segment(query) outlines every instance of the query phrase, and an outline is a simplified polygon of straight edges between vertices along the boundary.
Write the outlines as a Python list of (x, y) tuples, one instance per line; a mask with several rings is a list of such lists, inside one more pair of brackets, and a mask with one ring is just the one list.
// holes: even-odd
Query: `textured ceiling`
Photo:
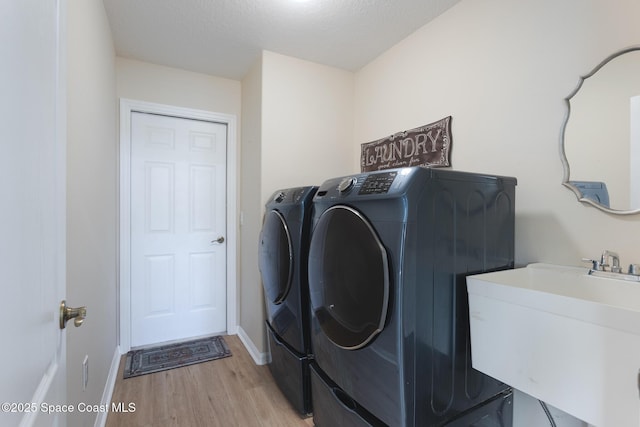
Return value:
[(120, 56), (238, 80), (242, 78), (264, 49), (278, 53), (348, 70), (355, 71), (410, 34), (461, 0), (103, 0), (113, 34), (116, 52)]

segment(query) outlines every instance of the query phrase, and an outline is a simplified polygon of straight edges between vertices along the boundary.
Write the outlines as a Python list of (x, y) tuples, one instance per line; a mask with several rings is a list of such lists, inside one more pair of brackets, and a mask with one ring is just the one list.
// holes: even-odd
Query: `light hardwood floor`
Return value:
[(306, 427), (313, 426), (312, 418), (302, 419), (292, 407), (277, 387), (267, 366), (257, 366), (237, 336), (224, 336), (232, 353), (231, 357), (123, 380), (124, 356), (122, 360), (113, 395), (112, 402), (123, 403), (125, 407), (131, 403), (135, 404), (135, 412), (109, 412), (106, 427), (153, 427), (157, 426), (204, 427), (228, 426), (265, 427), (275, 426)]

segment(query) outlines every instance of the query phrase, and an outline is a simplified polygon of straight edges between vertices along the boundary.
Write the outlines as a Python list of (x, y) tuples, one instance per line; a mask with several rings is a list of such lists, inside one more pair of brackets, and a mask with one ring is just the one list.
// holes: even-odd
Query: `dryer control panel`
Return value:
[(392, 169), (334, 178), (325, 181), (320, 187), (316, 195), (316, 199), (339, 199), (359, 197), (374, 198), (377, 196), (384, 197), (393, 196), (399, 196), (408, 189), (411, 182), (415, 181), (414, 177), (420, 174), (428, 173), (425, 169), (418, 167), (404, 168)]
[(358, 193), (359, 195), (376, 194), (383, 194), (388, 192), (396, 177), (399, 173), (395, 172), (379, 173), (371, 174), (367, 176), (362, 185)]

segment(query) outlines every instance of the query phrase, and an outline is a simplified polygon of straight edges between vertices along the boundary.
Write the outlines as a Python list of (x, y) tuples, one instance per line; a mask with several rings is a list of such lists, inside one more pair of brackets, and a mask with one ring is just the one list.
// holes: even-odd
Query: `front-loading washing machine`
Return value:
[(415, 167), (357, 174), (328, 180), (320, 186), (314, 198), (313, 229), (309, 252), (309, 281), (312, 317), (311, 335), (315, 358), (312, 373), (314, 420), (317, 427), (386, 425), (391, 426), (412, 426), (459, 425), (475, 418), (485, 420), (483, 426), (511, 426), (511, 388), (471, 368), (466, 276), (477, 272), (514, 268), (514, 209), (516, 180), (512, 178), (468, 173), (450, 170)]
[(312, 413), (310, 375), (309, 364), (311, 360), (310, 319), (307, 273), (307, 261), (312, 203), (317, 187), (307, 186), (276, 191), (265, 205), (265, 212), (259, 242), (259, 265), (264, 291), (267, 316), (266, 325), (271, 357), (269, 368), (280, 389), (300, 414), (305, 415)]

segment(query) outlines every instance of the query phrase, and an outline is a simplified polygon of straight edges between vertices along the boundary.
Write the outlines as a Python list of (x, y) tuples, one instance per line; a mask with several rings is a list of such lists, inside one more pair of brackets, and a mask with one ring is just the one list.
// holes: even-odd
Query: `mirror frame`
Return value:
[(566, 113), (561, 127), (560, 144), (560, 155), (564, 171), (562, 185), (573, 191), (579, 201), (597, 208), (608, 213), (622, 215), (627, 215), (640, 213), (640, 209), (628, 210), (619, 210), (610, 208), (602, 205), (589, 198), (585, 197), (579, 188), (570, 183), (570, 168), (565, 151), (565, 134), (567, 125), (570, 117), (571, 111), (570, 101), (578, 92), (587, 78), (591, 77), (604, 66), (612, 60), (624, 54), (635, 51), (640, 51), (640, 45), (635, 45), (623, 49), (612, 54), (599, 63), (591, 72), (579, 78), (577, 86), (564, 100), (566, 107)]

